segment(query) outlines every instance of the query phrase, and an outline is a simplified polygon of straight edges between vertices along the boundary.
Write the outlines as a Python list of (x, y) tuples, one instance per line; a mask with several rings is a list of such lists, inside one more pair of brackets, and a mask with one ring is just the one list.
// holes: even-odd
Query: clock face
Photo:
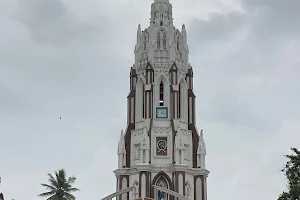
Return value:
[(156, 112), (156, 117), (159, 118), (168, 118), (168, 108), (166, 107), (157, 107)]

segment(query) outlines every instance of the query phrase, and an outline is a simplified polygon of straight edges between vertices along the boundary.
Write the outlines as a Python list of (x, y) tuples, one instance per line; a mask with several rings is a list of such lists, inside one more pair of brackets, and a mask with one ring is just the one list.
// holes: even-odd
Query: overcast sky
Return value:
[[(126, 128), (126, 99), (129, 89), (129, 71), (133, 61), (137, 27), (140, 22), (143, 30), (149, 23), (151, 0), (0, 0), (0, 174), (2, 181), (0, 188), (4, 193), (6, 200), (39, 200), (38, 194), (45, 191), (39, 183), (47, 183), (47, 173), (51, 173), (60, 168), (65, 168), (69, 174), (77, 177), (76, 187), (82, 190), (76, 194), (78, 200), (98, 200), (115, 191), (115, 178), (112, 171), (117, 167), (117, 146), (120, 130)], [(300, 147), (300, 58), (299, 54), (300, 50), (300, 0), (172, 0), (174, 23), (179, 29), (185, 22), (190, 50), (190, 62), (194, 69), (195, 91), (197, 98), (197, 122), (198, 130), (203, 129), (207, 148), (207, 167), (211, 172), (208, 179), (208, 200), (251, 200), (255, 199), (274, 200), (285, 188), (286, 183), (283, 175), (280, 171), (286, 161), (283, 155), (290, 153), (290, 147)]]

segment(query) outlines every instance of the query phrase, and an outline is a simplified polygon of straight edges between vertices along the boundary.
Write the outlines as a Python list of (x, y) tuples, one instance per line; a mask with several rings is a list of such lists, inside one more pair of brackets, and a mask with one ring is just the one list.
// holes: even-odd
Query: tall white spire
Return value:
[[(185, 25), (176, 29), (173, 23), (172, 12), (172, 6), (169, 0), (153, 0), (151, 6), (150, 25), (143, 29), (138, 24), (135, 49), (135, 62), (130, 71), (130, 91), (127, 97), (127, 122), (126, 133), (121, 132), (118, 155), (119, 161), (118, 169), (114, 171), (117, 179), (117, 191), (133, 188), (132, 195), (120, 195), (118, 200), (134, 200), (138, 198), (142, 200), (150, 199), (159, 199), (159, 190), (153, 190), (153, 186), (161, 186), (181, 196), (186, 195), (189, 200), (207, 200), (206, 191), (206, 179), (209, 172), (205, 167), (205, 161), (206, 149), (203, 136), (203, 130), (199, 133), (196, 126), (195, 96), (193, 89), (193, 73), (192, 66), (188, 63), (189, 51), (187, 40), (187, 33)], [(165, 192), (165, 199), (170, 200), (171, 196)]]
[(151, 21), (150, 19), (151, 25), (157, 25), (162, 26), (160, 25), (169, 26), (173, 25), (172, 10), (172, 6), (169, 2), (169, 0), (156, 0), (152, 3), (151, 8)]

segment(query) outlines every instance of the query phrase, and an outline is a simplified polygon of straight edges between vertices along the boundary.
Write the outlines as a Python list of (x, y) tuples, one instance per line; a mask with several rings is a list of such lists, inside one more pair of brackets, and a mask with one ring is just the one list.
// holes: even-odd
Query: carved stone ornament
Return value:
[(140, 149), (150, 149), (150, 144), (149, 135), (148, 137), (147, 133), (144, 133), (142, 138), (141, 141)]
[(175, 138), (175, 149), (179, 149), (184, 150), (185, 148), (184, 147), (184, 143), (183, 138), (177, 135)]
[(144, 128), (140, 129), (132, 130), (132, 134), (135, 136), (137, 136), (142, 135), (144, 130), (142, 129)]
[(171, 127), (165, 128), (157, 127), (153, 127), (152, 130), (153, 133), (158, 134), (167, 134), (171, 132), (172, 131)]
[(125, 139), (123, 130), (121, 130), (120, 139), (118, 145), (118, 154), (122, 154), (126, 153), (125, 146)]
[(197, 153), (198, 154), (206, 155), (206, 147), (203, 136), (203, 130), (201, 130), (199, 138)]
[(181, 134), (182, 136), (186, 136), (190, 137), (192, 133), (192, 131), (190, 130), (181, 129)]

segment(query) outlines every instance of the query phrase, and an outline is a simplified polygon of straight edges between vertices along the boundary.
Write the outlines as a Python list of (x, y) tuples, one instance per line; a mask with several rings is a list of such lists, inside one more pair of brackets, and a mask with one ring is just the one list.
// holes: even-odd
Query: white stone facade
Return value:
[[(117, 179), (117, 191), (134, 185), (133, 191), (119, 196), (118, 200), (131, 200), (141, 197), (147, 197), (158, 199), (157, 191), (153, 189), (152, 185), (157, 185), (172, 190), (193, 200), (207, 200), (206, 189), (206, 179), (209, 173), (205, 166), (206, 147), (204, 141), (203, 130), (199, 134), (196, 127), (195, 110), (195, 95), (193, 91), (193, 70), (188, 61), (189, 50), (187, 43), (187, 36), (184, 24), (180, 31), (173, 26), (172, 7), (168, 0), (155, 0), (151, 6), (151, 13), (150, 26), (142, 31), (139, 24), (137, 32), (137, 42), (135, 46), (135, 62), (131, 69), (130, 76), (130, 91), (127, 98), (128, 104), (127, 127), (125, 131), (121, 133), (118, 149), (118, 169), (114, 171)], [(174, 200), (172, 196), (166, 195), (165, 200)]]

